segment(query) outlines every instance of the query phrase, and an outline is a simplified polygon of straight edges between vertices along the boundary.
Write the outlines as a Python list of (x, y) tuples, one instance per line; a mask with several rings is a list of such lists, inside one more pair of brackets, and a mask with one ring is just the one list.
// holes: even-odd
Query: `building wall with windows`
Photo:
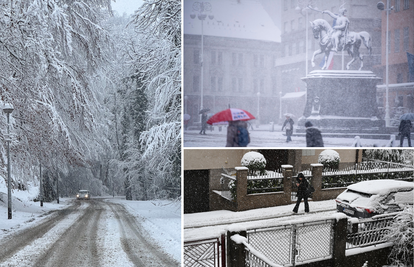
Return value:
[[(391, 0), (389, 5), (395, 8), (389, 12), (388, 19), (389, 29), (388, 44), (389, 48), (388, 53), (389, 70), (388, 79), (388, 99), (391, 122), (391, 125), (398, 126), (399, 120), (399, 116), (404, 113), (410, 112), (414, 112), (414, 81), (409, 81), (409, 74), (407, 52), (414, 55), (414, 1), (406, 0)], [(381, 39), (382, 45), (381, 49), (382, 59), (380, 63), (377, 67), (380, 71), (383, 80), (383, 84), (378, 86), (377, 93), (377, 97), (381, 112), (385, 115), (386, 98), (387, 100), (386, 91), (386, 30), (387, 16), (386, 11), (382, 11), (381, 14), (382, 21), (381, 26)]]

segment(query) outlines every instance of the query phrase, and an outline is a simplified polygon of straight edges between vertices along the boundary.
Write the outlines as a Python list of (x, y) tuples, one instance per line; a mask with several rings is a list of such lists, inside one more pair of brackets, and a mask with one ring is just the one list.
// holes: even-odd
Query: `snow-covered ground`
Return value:
[[(158, 246), (179, 263), (181, 260), (181, 204), (179, 200), (175, 202), (164, 200), (140, 201), (128, 201), (120, 197), (107, 197), (104, 201), (123, 205), (128, 212), (137, 219), (144, 229), (150, 235), (150, 239)], [(42, 220), (46, 219), (50, 216), (52, 211), (63, 209), (72, 204), (75, 198), (60, 198), (60, 205), (55, 202), (51, 203), (45, 203), (41, 208), (39, 202), (32, 202), (38, 193), (38, 188), (33, 187), (26, 191), (12, 190), (13, 202), (12, 211), (12, 220), (8, 220), (7, 188), (3, 178), (0, 177), (0, 240), (9, 235), (38, 224)], [(105, 220), (102, 224), (106, 224), (106, 229), (110, 229), (114, 230), (113, 237), (119, 237), (118, 229), (118, 223), (113, 216), (106, 216)], [(117, 257), (121, 257), (122, 247), (116, 247), (110, 260), (117, 262), (124, 262), (128, 266), (126, 257), (121, 258), (117, 261)], [(66, 220), (72, 221), (66, 223), (66, 228), (70, 226), (71, 222), (77, 220), (78, 215), (74, 215)], [(106, 243), (110, 242), (109, 233), (105, 233)], [(48, 231), (52, 234), (59, 235), (61, 231)], [(87, 206), (89, 202), (83, 202), (81, 207)], [(111, 244), (105, 244), (106, 248)], [(50, 237), (51, 240), (56, 237)], [(58, 226), (63, 229), (64, 227)]]
[(191, 241), (219, 237), (221, 234), (234, 227), (248, 229), (254, 229), (279, 225), (296, 223), (307, 221), (320, 220), (326, 218), (331, 218), (337, 214), (335, 200), (329, 200), (325, 201), (309, 201), (310, 211), (309, 215), (304, 213), (304, 203), (300, 204), (298, 215), (291, 215), (295, 204), (291, 204), (287, 205), (236, 212), (225, 210), (187, 214), (184, 215), (184, 241)]
[[(274, 132), (271, 131), (272, 127), (269, 125), (260, 125), (257, 129), (255, 125), (253, 130), (249, 129), (251, 142), (248, 147), (306, 147), (306, 139), (304, 135), (300, 136), (292, 136), (292, 142), (286, 143), (285, 131), (281, 131), (281, 125), (274, 125)], [(184, 147), (225, 147), (226, 143), (226, 138), (227, 128), (223, 125), (221, 131), (218, 130), (218, 126), (215, 126), (213, 131), (209, 130), (206, 131), (206, 135), (200, 135), (198, 130), (184, 130)], [(352, 147), (357, 140), (355, 137), (360, 135), (357, 133), (353, 134), (352, 137), (329, 137), (323, 136), (325, 132), (322, 132), (323, 139), (325, 147)], [(390, 141), (391, 140), (370, 138), (360, 138), (358, 141), (362, 147), (396, 147), (400, 145), (399, 140), (394, 141), (391, 146)], [(407, 138), (406, 140), (405, 138), (403, 146), (408, 146)]]

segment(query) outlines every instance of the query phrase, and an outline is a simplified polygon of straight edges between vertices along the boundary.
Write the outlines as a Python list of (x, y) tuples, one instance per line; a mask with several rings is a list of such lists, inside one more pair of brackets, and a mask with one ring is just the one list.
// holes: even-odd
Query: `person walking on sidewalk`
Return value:
[(305, 124), (306, 130), (306, 141), (307, 147), (324, 147), (321, 131), (313, 126), (313, 124), (309, 121), (308, 120)]
[(412, 125), (410, 120), (402, 120), (399, 126), (400, 140), (400, 147), (403, 147), (404, 138), (407, 137), (408, 142), (408, 146), (411, 147), (411, 139), (410, 137), (411, 133), (411, 129)]
[(292, 118), (288, 115), (285, 115), (286, 119), (282, 127), (282, 132), (285, 127), (287, 139), (286, 141), (287, 143), (291, 141), (292, 141), (291, 137), (293, 133), (293, 126), (294, 122)]
[(298, 180), (296, 184), (298, 189), (297, 194), (297, 201), (295, 206), (293, 210), (294, 213), (297, 213), (298, 211), (299, 206), (303, 198), (304, 202), (305, 208), (305, 213), (309, 212), (309, 207), (308, 200), (307, 189), (309, 184), (305, 178), (303, 174), (304, 173), (299, 173), (297, 179), (298, 177)]

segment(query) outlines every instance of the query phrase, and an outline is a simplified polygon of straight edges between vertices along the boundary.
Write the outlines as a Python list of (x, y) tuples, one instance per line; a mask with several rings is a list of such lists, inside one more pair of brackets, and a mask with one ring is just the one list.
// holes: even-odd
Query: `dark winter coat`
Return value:
[(319, 129), (312, 127), (308, 127), (310, 128), (306, 128), (306, 141), (307, 147), (324, 147), (324, 145), (321, 133)]
[(298, 181), (296, 182), (299, 183), (297, 194), (297, 198), (302, 197), (304, 198), (309, 196), (307, 196), (307, 192), (308, 184), (309, 184), (305, 178), (304, 178), (296, 180)]
[[(290, 118), (285, 120), (283, 125), (282, 128), (282, 132), (285, 127), (286, 129), (286, 135), (292, 135), (293, 131), (293, 126), (294, 122), (292, 118)], [(291, 129), (288, 129), (289, 128)]]
[(399, 126), (399, 132), (402, 134), (408, 134), (406, 133), (410, 134), (412, 125), (410, 120), (402, 120)]
[[(238, 136), (237, 138), (238, 132), (238, 127), (243, 127), (247, 129), (247, 123), (244, 121), (229, 121), (229, 124), (227, 128), (227, 138), (226, 147), (239, 147), (238, 140)], [(250, 135), (249, 137), (249, 143), (250, 141)]]

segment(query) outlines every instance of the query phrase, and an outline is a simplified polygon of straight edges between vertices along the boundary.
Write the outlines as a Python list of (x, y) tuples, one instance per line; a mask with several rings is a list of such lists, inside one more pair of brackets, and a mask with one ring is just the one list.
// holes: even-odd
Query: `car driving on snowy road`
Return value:
[(413, 195), (414, 183), (410, 182), (395, 180), (385, 180), (375, 180), (365, 181), (349, 185), (345, 191), (339, 195), (336, 199), (337, 210), (353, 217), (364, 218), (368, 218), (379, 214), (395, 212), (403, 210), (406, 205), (413, 205)]
[(88, 190), (79, 190), (79, 192), (78, 192), (76, 197), (77, 197), (78, 200), (82, 199), (89, 200), (90, 198), (90, 194)]

